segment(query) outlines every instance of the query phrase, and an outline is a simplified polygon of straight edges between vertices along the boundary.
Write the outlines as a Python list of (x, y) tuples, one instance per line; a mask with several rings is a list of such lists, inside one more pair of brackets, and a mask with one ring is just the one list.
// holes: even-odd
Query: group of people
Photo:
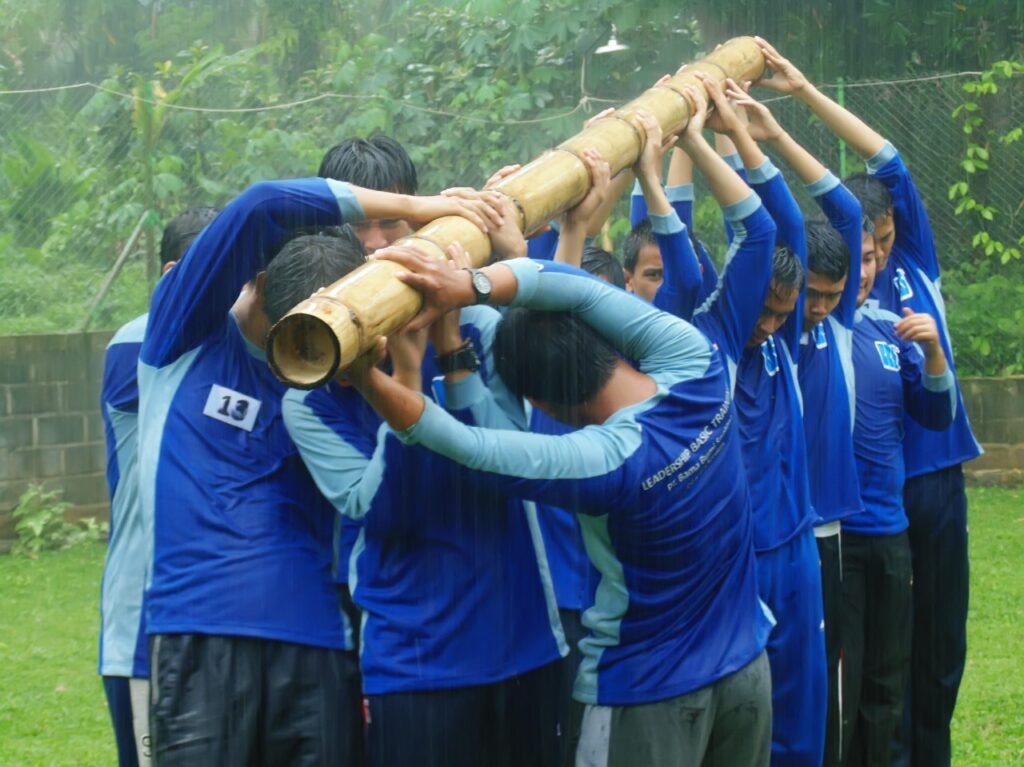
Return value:
[[(949, 765), (949, 726), (964, 665), (968, 572), (962, 463), (979, 454), (955, 379), (935, 245), (923, 202), (899, 153), (882, 136), (817, 89), (767, 42), (760, 40), (769, 70), (757, 84), (796, 97), (866, 161), (867, 171), (840, 181), (788, 134), (742, 84), (697, 75), (704, 88), (688, 88), (691, 118), (678, 136), (666, 136), (651, 115), (638, 116), (646, 140), (636, 166), (613, 177), (596, 150), (582, 153), (593, 187), (579, 204), (527, 242), (517, 230), (515, 202), (491, 187), (519, 166), (504, 168), (483, 187), (418, 197), (416, 169), (401, 145), (384, 135), (346, 140), (326, 153), (316, 178), (256, 183), (220, 210), (190, 209), (168, 224), (160, 248), (165, 267), (147, 314), (121, 327), (108, 346), (102, 398), (112, 505), (111, 542), (102, 587), (100, 664), (122, 765), (651, 765)], [(290, 389), (272, 375), (264, 354), (268, 331), (289, 309), (369, 259), (395, 261), (398, 278), (422, 293), (423, 311), (322, 387)], [(457, 242), (444, 263), (398, 241), (421, 222), (462, 215), (490, 236), (494, 261), (475, 269)], [(722, 210), (729, 245), (720, 272), (694, 230), (694, 167)], [(634, 177), (630, 231), (619, 259), (591, 242)], [(807, 218), (762, 146), (770, 147), (821, 210)]]

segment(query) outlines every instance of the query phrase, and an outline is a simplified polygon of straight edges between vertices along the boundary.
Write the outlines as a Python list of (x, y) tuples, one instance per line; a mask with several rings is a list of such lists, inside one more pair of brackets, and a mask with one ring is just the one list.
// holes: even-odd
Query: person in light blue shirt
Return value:
[[(908, 416), (905, 421), (906, 438), (903, 443), (907, 477), (903, 490), (914, 569), (913, 647), (908, 715), (895, 746), (894, 764), (921, 767), (942, 767), (951, 763), (950, 726), (966, 656), (966, 628), (969, 582), (967, 535), (967, 509), (962, 464), (982, 454), (974, 435), (957, 385), (957, 413), (951, 428), (935, 433)], [(941, 288), (940, 265), (928, 214), (900, 153), (876, 131), (813, 86), (795, 66), (762, 39), (761, 44), (773, 76), (761, 82), (804, 102), (818, 118), (866, 161), (868, 171), (845, 181), (873, 222), (878, 274), (868, 301), (899, 316), (904, 308), (931, 315), (937, 323), (944, 354), (956, 377)]]
[[(137, 364), (148, 315), (141, 315), (118, 329), (106, 350), (100, 407), (105, 429), (107, 478), (111, 505), (109, 542), (101, 585), (99, 667), (113, 721), (120, 767), (149, 764), (149, 674), (144, 603), (144, 593), (149, 564), (149, 547), (145, 534), (147, 527), (140, 504), (137, 476), (137, 425), (139, 400), (137, 376)], [(164, 274), (172, 267), (217, 211), (213, 208), (194, 208), (177, 215), (164, 229), (159, 250)]]
[(335, 514), (307, 473), (280, 415), (285, 386), (273, 378), (262, 351), (272, 315), (287, 311), (269, 288), (288, 282), (268, 279), (265, 265), (287, 274), (287, 268), (304, 268), (344, 241), (315, 235), (291, 239), (295, 232), (328, 227), (370, 216), (429, 220), (445, 214), (465, 215), (483, 228), (494, 209), (482, 200), (398, 196), (322, 179), (256, 183), (228, 204), (194, 241), (185, 255), (157, 285), (139, 358), (139, 486), (145, 518), (152, 520), (153, 557), (148, 592), (154, 759), (161, 764), (246, 764), (256, 753), (269, 762), (294, 764), (359, 763), (360, 711), (350, 633), (340, 610), (332, 574)]

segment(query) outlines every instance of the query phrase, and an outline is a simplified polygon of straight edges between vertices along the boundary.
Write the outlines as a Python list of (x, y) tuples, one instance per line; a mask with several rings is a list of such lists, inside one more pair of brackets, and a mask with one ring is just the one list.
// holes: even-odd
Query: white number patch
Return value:
[(238, 428), (251, 432), (261, 405), (259, 400), (219, 385), (214, 384), (211, 389), (203, 411), (204, 415)]

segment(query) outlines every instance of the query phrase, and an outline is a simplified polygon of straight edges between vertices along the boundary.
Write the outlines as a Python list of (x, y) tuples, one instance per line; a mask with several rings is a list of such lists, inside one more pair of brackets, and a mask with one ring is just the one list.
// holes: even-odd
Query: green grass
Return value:
[[(44, 765), (105, 766), (116, 763), (112, 736), (100, 680), (96, 675), (98, 592), (104, 547), (92, 544), (70, 551), (44, 554), (37, 560), (0, 556), (0, 766)], [(979, 489), (971, 490), (972, 591), (967, 668), (953, 729), (955, 766), (1024, 765), (1024, 503), (1024, 489), (1007, 490)]]

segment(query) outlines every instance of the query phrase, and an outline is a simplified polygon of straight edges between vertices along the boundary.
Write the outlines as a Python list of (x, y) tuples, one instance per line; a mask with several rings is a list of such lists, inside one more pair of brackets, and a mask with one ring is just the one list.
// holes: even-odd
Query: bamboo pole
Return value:
[[(518, 213), (518, 225), (527, 236), (582, 200), (592, 184), (581, 154), (586, 147), (598, 150), (611, 167), (612, 175), (635, 164), (646, 138), (636, 113), (645, 110), (658, 120), (665, 135), (681, 132), (689, 118), (689, 103), (683, 92), (688, 84), (704, 90), (695, 74), (700, 71), (722, 82), (727, 76), (739, 81), (759, 79), (764, 69), (763, 57), (754, 38), (744, 37), (731, 40), (700, 61), (645, 93), (555, 148), (547, 151), (494, 188), (510, 197)], [(268, 360), (277, 377), (292, 386), (309, 389), (324, 384), (374, 344), (376, 337), (394, 332), (418, 312), (422, 302), (419, 293), (393, 277), (402, 268), (389, 261), (374, 261), (363, 266), (296, 306), (271, 329), (268, 341)], [(444, 217), (428, 224), (395, 244), (410, 245), (437, 259), (445, 259), (445, 248), (454, 241), (461, 242), (476, 267), (487, 263), (491, 254), (489, 238), (463, 217)]]

